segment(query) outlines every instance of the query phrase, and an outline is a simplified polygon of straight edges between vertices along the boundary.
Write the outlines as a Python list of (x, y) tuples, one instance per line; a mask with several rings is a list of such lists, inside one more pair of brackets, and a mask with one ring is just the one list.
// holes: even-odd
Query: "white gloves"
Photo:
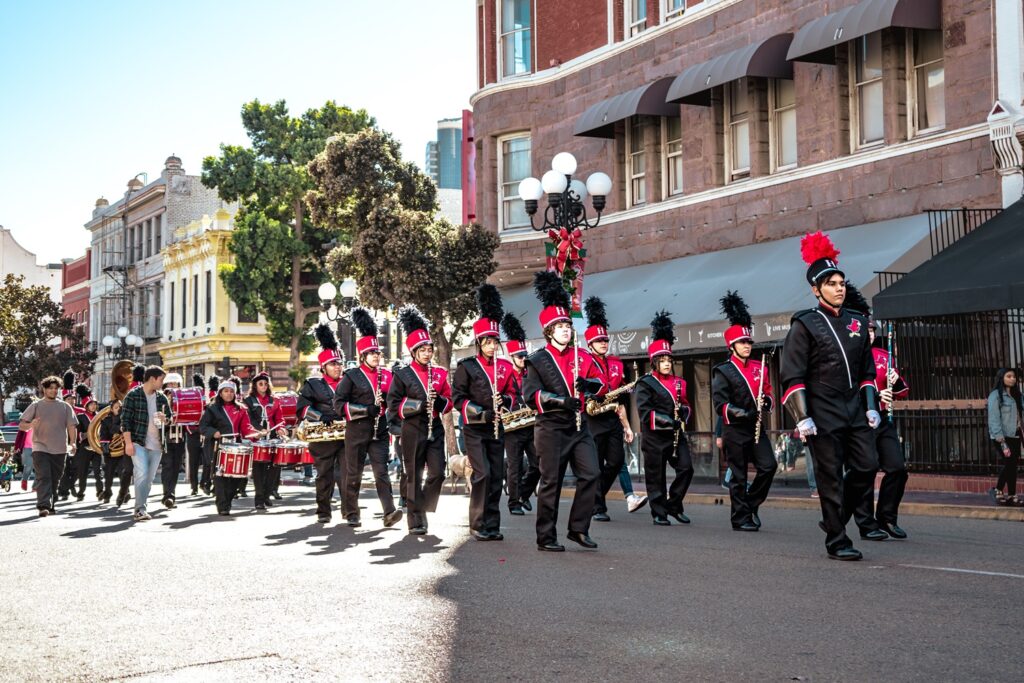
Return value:
[(891, 389), (887, 388), (879, 391), (879, 396), (881, 401), (887, 404), (891, 404), (893, 401), (893, 393)]
[(881, 423), (881, 418), (879, 412), (875, 410), (870, 410), (866, 412), (867, 421), (870, 427), (873, 429), (877, 428)]
[(797, 425), (797, 429), (802, 437), (804, 437), (817, 434), (817, 429), (813, 418), (808, 417), (800, 421)]
[(894, 368), (890, 368), (887, 375), (888, 380), (889, 384), (895, 385), (899, 377), (898, 373)]

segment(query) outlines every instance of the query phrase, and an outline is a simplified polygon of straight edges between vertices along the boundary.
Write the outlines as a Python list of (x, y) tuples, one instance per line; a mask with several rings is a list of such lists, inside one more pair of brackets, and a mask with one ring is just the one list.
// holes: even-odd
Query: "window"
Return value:
[(205, 290), (206, 296), (205, 305), (206, 303), (205, 312), (205, 322), (208, 324), (212, 322), (212, 270), (207, 270), (205, 274)]
[(911, 68), (908, 75), (910, 130), (911, 136), (923, 132), (943, 128), (945, 124), (944, 103), (944, 69), (943, 40), (941, 31), (929, 30), (914, 30), (908, 43)]
[(884, 138), (882, 66), (882, 44), (880, 32), (875, 32), (852, 41), (853, 57), (853, 83), (852, 96), (854, 101), (851, 110), (857, 124), (853, 126), (855, 147), (862, 147), (882, 142)]
[(154, 248), (154, 253), (159, 253), (162, 247), (162, 214), (153, 218)]
[(169, 305), (168, 309), (169, 313), (168, 318), (168, 330), (170, 331), (174, 329), (175, 282), (169, 282)]
[(646, 4), (647, 0), (627, 0), (627, 6), (628, 14), (625, 21), (626, 25), (627, 37), (635, 36), (647, 29), (647, 9)]
[(187, 278), (181, 278), (181, 307), (180, 311), (181, 315), (181, 328), (183, 329), (187, 327)]
[(198, 326), (199, 310), (199, 275), (196, 273), (193, 277), (193, 326)]
[(683, 169), (682, 144), (682, 129), (680, 117), (668, 117), (663, 120), (662, 132), (663, 136), (662, 145), (664, 152), (664, 167), (663, 171), (664, 183), (663, 195), (667, 197), (683, 193), (682, 173)]
[(749, 100), (748, 87), (746, 77), (727, 83), (725, 91), (726, 169), (726, 181), (729, 182), (748, 177), (750, 173), (749, 114)]
[(771, 95), (770, 110), (771, 114), (770, 129), (770, 144), (772, 159), (772, 172), (796, 166), (797, 162), (795, 91), (794, 81), (789, 79), (775, 79), (771, 82)]
[(153, 311), (149, 321), (150, 330), (149, 337), (159, 337), (161, 333), (159, 328), (159, 324), (162, 313), (162, 288), (157, 284), (153, 289), (154, 302)]
[(128, 228), (127, 243), (125, 252), (126, 260), (126, 264), (134, 263), (135, 228), (133, 227)]
[(246, 311), (240, 306), (237, 307), (237, 323), (258, 323), (258, 314), (251, 314)]
[(145, 229), (145, 257), (149, 258), (152, 254), (152, 223), (150, 219), (144, 222)]
[(640, 117), (631, 117), (626, 127), (626, 176), (628, 180), (627, 189), (627, 207), (637, 206), (645, 203), (646, 197), (645, 177), (646, 173), (646, 160), (643, 136), (644, 130)]
[(523, 203), (518, 194), (518, 184), (524, 178), (530, 176), (531, 160), (531, 137), (527, 134), (501, 139), (498, 146), (499, 158), (498, 166), (499, 174), (498, 183), (500, 190), (500, 229), (509, 230), (529, 226), (530, 222)]
[(530, 22), (531, 0), (501, 0), (500, 49), (500, 69), (503, 77), (510, 77), (532, 72), (532, 48)]
[(666, 19), (672, 19), (682, 15), (686, 8), (686, 0), (666, 0), (665, 15)]
[(132, 262), (142, 259), (143, 241), (143, 232), (142, 225), (140, 222), (135, 228), (135, 244), (134, 255), (135, 257)]

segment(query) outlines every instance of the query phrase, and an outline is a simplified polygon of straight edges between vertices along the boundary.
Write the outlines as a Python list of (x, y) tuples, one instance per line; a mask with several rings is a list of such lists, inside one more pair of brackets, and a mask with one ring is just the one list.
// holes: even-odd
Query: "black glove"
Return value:
[(677, 431), (681, 429), (683, 425), (684, 424), (682, 420), (673, 420), (673, 430)]
[(437, 396), (434, 400), (433, 410), (440, 413), (447, 407), (447, 400), (443, 397)]
[(105, 458), (109, 458), (110, 456), (110, 447), (108, 443), (106, 443), (101, 445), (102, 454)]
[(586, 379), (582, 377), (578, 377), (575, 382), (575, 387), (578, 392), (582, 393), (586, 391), (589, 387), (589, 383)]
[(376, 404), (372, 404), (367, 407), (367, 415), (371, 418), (375, 418), (379, 416), (381, 412), (380, 406)]
[(513, 399), (509, 396), (503, 395), (501, 399), (501, 405), (507, 410), (511, 410), (513, 405)]
[(495, 413), (490, 410), (485, 410), (482, 414), (484, 423), (488, 423), (493, 422), (495, 418)]
[(731, 404), (729, 404), (726, 411), (727, 416), (730, 421), (746, 419), (751, 416), (751, 413), (741, 407)]
[(582, 406), (582, 402), (578, 398), (574, 397), (568, 397), (565, 402), (565, 408), (571, 412), (578, 412)]
[(331, 418), (322, 417), (320, 421), (320, 423), (326, 426), (331, 426), (334, 422), (335, 421)]

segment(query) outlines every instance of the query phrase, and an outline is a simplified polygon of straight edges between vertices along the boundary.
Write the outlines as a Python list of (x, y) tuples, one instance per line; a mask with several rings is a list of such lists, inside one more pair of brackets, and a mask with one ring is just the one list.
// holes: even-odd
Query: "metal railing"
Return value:
[(948, 209), (926, 210), (929, 222), (931, 252), (932, 258), (952, 244), (971, 232), (983, 223), (992, 218), (1003, 210), (999, 208), (991, 208), (971, 209), (963, 207), (956, 209)]
[(878, 278), (879, 282), (879, 293), (885, 290), (893, 284), (897, 282), (907, 274), (906, 272), (890, 271), (874, 271)]
[(986, 409), (965, 409), (961, 410), (896, 410), (896, 424), (902, 440), (908, 468), (914, 472), (984, 476), (994, 476), (999, 472), (991, 442), (988, 437)]

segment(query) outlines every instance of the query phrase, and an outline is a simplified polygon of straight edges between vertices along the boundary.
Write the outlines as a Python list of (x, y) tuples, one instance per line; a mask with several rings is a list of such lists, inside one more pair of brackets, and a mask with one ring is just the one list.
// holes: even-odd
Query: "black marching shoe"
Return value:
[(255, 504), (255, 509), (258, 511), (266, 511), (267, 508), (265, 504), (261, 501), (256, 503)]
[(321, 524), (325, 524), (330, 523), (331, 519), (331, 515), (318, 515), (317, 522)]
[(219, 510), (218, 513), (219, 516), (230, 516), (231, 512), (228, 510)]
[(683, 524), (690, 524), (690, 519), (681, 511), (677, 513), (669, 513), (668, 516)]
[(596, 549), (599, 545), (591, 539), (588, 534), (571, 531), (567, 533), (567, 539), (576, 543), (585, 548), (592, 549)]
[(509, 515), (521, 516), (525, 516), (525, 510), (521, 507), (509, 507)]
[(165, 498), (161, 501), (165, 508), (170, 509), (174, 508), (175, 506), (174, 500), (169, 498)]
[(280, 495), (278, 491), (274, 491), (271, 495), (276, 500), (282, 500), (282, 496)]
[(880, 523), (880, 529), (893, 538), (902, 540), (907, 538), (909, 534), (895, 523), (890, 524), (888, 523)]
[(490, 533), (493, 541), (503, 541), (504, 537), (502, 533), (496, 530), (492, 530)]
[(833, 551), (829, 551), (828, 554), (829, 559), (844, 561), (857, 561), (862, 559), (862, 554), (854, 548), (850, 547), (842, 548)]
[(653, 524), (661, 526), (669, 526), (672, 524), (667, 517), (661, 516), (654, 516), (653, 519)]
[(592, 520), (602, 522), (607, 522), (612, 521), (610, 517), (607, 513), (603, 512), (599, 512), (592, 515)]
[(39, 509), (38, 512), (38, 516), (41, 517), (47, 517), (50, 513), (49, 509), (43, 508), (45, 509)]
[(383, 522), (385, 527), (393, 527), (396, 523), (402, 519), (403, 513), (401, 509), (397, 509), (385, 515), (384, 514)]
[(732, 529), (738, 531), (751, 532), (758, 532), (760, 527), (751, 521), (749, 521), (739, 525), (733, 525)]
[(539, 551), (552, 552), (565, 552), (565, 547), (561, 544), (556, 541), (552, 541), (545, 543), (538, 543), (537, 547)]
[(532, 505), (529, 500), (528, 498), (522, 500), (521, 503), (522, 508), (527, 511), (531, 511), (533, 510)]
[(427, 527), (423, 526), (418, 526), (410, 529), (408, 534), (415, 535), (427, 535)]
[(264, 499), (264, 503), (267, 508), (270, 508), (274, 506), (274, 504), (272, 501), (270, 497), (268, 497)]
[(82, 493), (78, 493), (76, 496), (76, 500), (80, 502), (84, 501), (85, 495), (86, 494)]
[(474, 530), (470, 533), (474, 539), (478, 541), (489, 541), (496, 540), (491, 532), (487, 531), (482, 531)]
[(355, 528), (361, 527), (361, 519), (357, 516), (349, 515), (346, 520), (347, 526)]
[(198, 490), (197, 488), (193, 488), (192, 490), (191, 488), (190, 495), (193, 496), (197, 496), (198, 494)]
[(871, 541), (886, 541), (890, 535), (881, 529), (875, 529), (868, 532), (861, 532), (860, 535), (861, 539)]
[(758, 514), (757, 510), (754, 510), (751, 515), (751, 523), (759, 529), (762, 525), (761, 521)]

